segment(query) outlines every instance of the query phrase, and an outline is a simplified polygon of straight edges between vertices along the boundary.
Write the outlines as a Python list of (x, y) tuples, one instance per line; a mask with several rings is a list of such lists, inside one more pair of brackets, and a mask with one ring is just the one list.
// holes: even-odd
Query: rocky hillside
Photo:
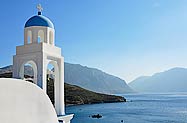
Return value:
[(12, 72), (13, 66), (11, 65), (9, 66), (8, 66), (0, 68), (0, 74), (7, 73), (8, 73)]
[[(106, 73), (100, 70), (93, 68), (91, 68), (77, 64), (75, 64), (65, 63), (65, 82), (69, 84), (76, 85), (89, 90), (96, 92), (104, 93), (109, 94), (117, 94), (130, 93), (134, 91), (127, 85), (125, 81), (117, 77)], [(0, 68), (0, 74), (3, 73), (13, 72), (12, 71), (12, 66), (6, 66), (8, 67)], [(25, 70), (25, 74), (32, 75), (33, 75), (33, 72), (31, 68), (32, 67), (26, 66)]]
[[(86, 104), (103, 103), (121, 102), (126, 102), (126, 100), (125, 98), (120, 96), (110, 95), (102, 94), (93, 92), (82, 88), (74, 85), (72, 85), (65, 83), (65, 101), (66, 105), (75, 105)], [(54, 104), (54, 84), (53, 79), (48, 78), (47, 89), (47, 94), (49, 95), (49, 99), (50, 97), (52, 103)], [(0, 74), (0, 78), (10, 78), (12, 77), (12, 73), (10, 72), (8, 73), (6, 73)]]
[(75, 64), (65, 63), (65, 82), (70, 84), (79, 86), (92, 91), (97, 92), (111, 94), (120, 94), (133, 92), (133, 90), (127, 85), (125, 81), (117, 77), (106, 73), (100, 70), (93, 68), (91, 68), (77, 64)]
[(127, 100), (124, 97), (111, 95), (104, 94), (98, 93), (93, 92), (79, 87), (74, 85), (66, 84), (65, 85), (65, 97), (66, 103), (67, 105), (82, 104), (86, 104), (103, 103), (107, 103), (120, 102), (124, 102)]

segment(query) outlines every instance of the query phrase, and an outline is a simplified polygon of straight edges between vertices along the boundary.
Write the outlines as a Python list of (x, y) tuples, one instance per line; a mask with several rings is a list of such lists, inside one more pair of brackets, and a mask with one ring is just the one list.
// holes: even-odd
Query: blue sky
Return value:
[(56, 32), (56, 45), (62, 48), (62, 51), (66, 62), (79, 64), (100, 69), (106, 72), (120, 77), (128, 82), (142, 75), (149, 75), (175, 67), (187, 67), (187, 0), (57, 0), (19, 0), (15, 1), (9, 0), (1, 0), (0, 14), (1, 18), (0, 20), (1, 24), (0, 36), (1, 40), (0, 56), (0, 67), (12, 64), (12, 57), (15, 53), (15, 47), (23, 44), (23, 31), (24, 25), (28, 18), (37, 13), (36, 6), (40, 2), (44, 9), (43, 14), (51, 19), (55, 26)]

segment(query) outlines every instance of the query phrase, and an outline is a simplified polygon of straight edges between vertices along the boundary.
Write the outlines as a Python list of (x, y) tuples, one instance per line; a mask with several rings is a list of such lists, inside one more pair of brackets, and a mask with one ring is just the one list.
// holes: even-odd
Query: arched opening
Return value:
[(50, 61), (47, 66), (47, 94), (49, 97), (51, 101), (54, 106), (57, 104), (55, 104), (56, 102), (55, 96), (56, 94), (56, 88), (55, 90), (56, 85), (59, 81), (59, 72), (57, 63), (54, 61)]
[(29, 61), (24, 63), (21, 65), (21, 66), (19, 75), (21, 79), (31, 82), (37, 84), (37, 67), (34, 61)]
[(49, 44), (53, 45), (53, 41), (54, 37), (53, 36), (53, 32), (51, 30), (49, 33)]
[(27, 42), (28, 44), (32, 43), (32, 32), (29, 30), (28, 29), (27, 36)]
[(43, 30), (39, 30), (38, 33), (38, 40), (37, 38), (39, 44), (39, 42), (44, 42), (44, 31)]

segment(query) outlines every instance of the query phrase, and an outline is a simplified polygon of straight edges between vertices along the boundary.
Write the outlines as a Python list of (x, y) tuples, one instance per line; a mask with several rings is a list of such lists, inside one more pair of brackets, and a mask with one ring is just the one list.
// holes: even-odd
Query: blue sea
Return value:
[[(68, 114), (75, 113), (72, 123), (187, 123), (187, 93), (178, 93), (176, 94), (135, 94), (123, 95), (127, 100), (127, 102), (117, 103), (109, 103), (99, 104), (83, 105), (66, 107), (66, 113)], [(103, 117), (99, 119), (95, 119), (88, 116), (90, 116), (94, 114), (101, 114)]]

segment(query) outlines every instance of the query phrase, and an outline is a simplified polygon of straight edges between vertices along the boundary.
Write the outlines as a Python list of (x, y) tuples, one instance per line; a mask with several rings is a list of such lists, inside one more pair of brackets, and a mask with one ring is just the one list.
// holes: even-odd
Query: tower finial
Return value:
[(40, 3), (39, 5), (38, 3), (37, 7), (38, 11), (38, 15), (41, 15), (43, 9)]

